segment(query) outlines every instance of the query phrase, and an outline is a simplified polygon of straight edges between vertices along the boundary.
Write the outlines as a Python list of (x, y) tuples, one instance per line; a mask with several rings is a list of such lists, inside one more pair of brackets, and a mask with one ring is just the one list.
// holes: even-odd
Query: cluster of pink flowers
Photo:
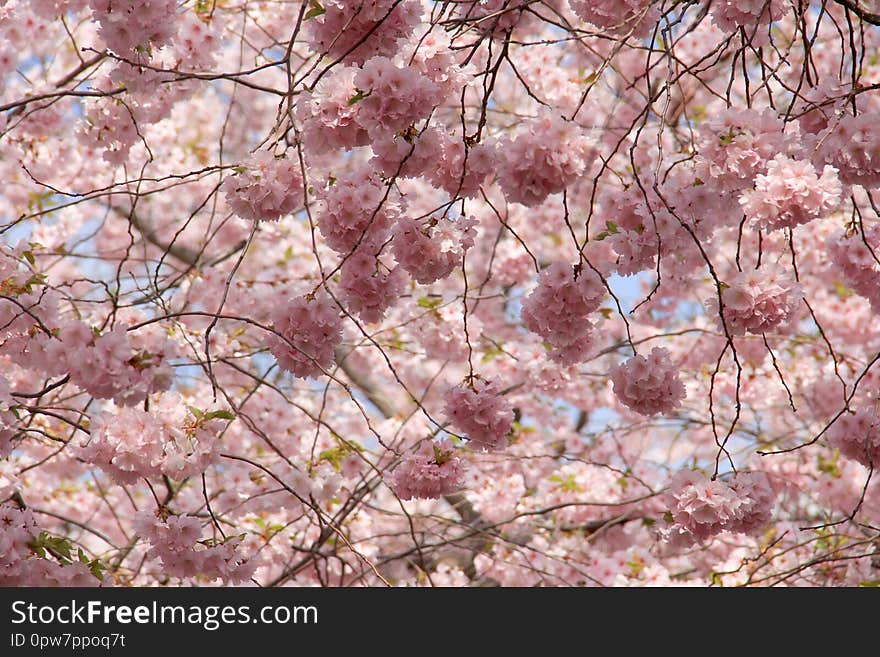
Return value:
[(466, 149), (461, 137), (451, 135), (445, 131), (432, 126), (416, 135), (392, 135), (378, 139), (371, 144), (375, 155), (371, 161), (386, 176), (413, 177), (424, 176), (434, 186), (443, 190), (452, 196), (477, 197), (482, 184), (495, 169), (495, 149), (482, 142)]
[(131, 108), (110, 99), (98, 99), (92, 106), (87, 105), (86, 115), (88, 119), (88, 124), (80, 133), (81, 139), (89, 146), (101, 150), (103, 159), (112, 164), (120, 164), (125, 161), (129, 154), (131, 149), (138, 139), (138, 131), (137, 126), (133, 120)]
[(131, 484), (143, 477), (164, 475), (177, 482), (204, 471), (216, 460), (218, 445), (217, 436), (224, 424), (209, 413), (186, 414), (180, 400), (163, 399), (150, 413), (137, 408), (119, 408), (116, 413), (104, 412), (93, 418), (89, 437), (80, 444), (79, 456), (83, 461), (98, 466), (120, 484)]
[(673, 478), (666, 496), (673, 524), (667, 530), (667, 538), (676, 543), (703, 542), (725, 531), (737, 533), (752, 533), (764, 527), (770, 521), (776, 494), (766, 473), (758, 471), (738, 473), (728, 481), (718, 479), (712, 480), (703, 473), (685, 470), (680, 472)]
[(175, 40), (177, 54), (184, 66), (191, 70), (209, 70), (215, 63), (216, 51), (221, 39), (221, 31), (216, 20), (207, 23), (194, 14), (187, 13), (180, 22), (177, 36)]
[(616, 272), (624, 277), (643, 271), (655, 269), (660, 245), (658, 239), (657, 233), (652, 222), (648, 222), (648, 227), (642, 226), (634, 230), (620, 229), (608, 236), (607, 241), (617, 255), (616, 264)]
[(828, 215), (839, 206), (842, 189), (836, 170), (827, 164), (819, 177), (811, 161), (792, 159), (784, 155), (778, 155), (768, 162), (766, 173), (755, 177), (755, 189), (741, 194), (739, 201), (747, 217), (756, 225), (771, 230), (794, 227)]
[(465, 253), (473, 246), (476, 235), (475, 219), (471, 217), (463, 217), (453, 220), (446, 216), (431, 219), (425, 228), (416, 219), (406, 216), (399, 219), (393, 233), (392, 250), (397, 261), (418, 283), (429, 284), (447, 277), (453, 270), (461, 265)]
[(16, 416), (12, 409), (17, 405), (12, 395), (8, 380), (0, 373), (0, 458), (5, 458), (10, 452), (12, 448), (12, 441), (18, 431), (18, 425)]
[(29, 0), (28, 4), (34, 13), (45, 18), (53, 18), (57, 16), (62, 15), (66, 12), (78, 12), (88, 4), (88, 0)]
[[(449, 303), (422, 313), (420, 320), (412, 324), (413, 335), (421, 346), (426, 357), (441, 360), (448, 360), (454, 362), (461, 362), (466, 360), (469, 352), (468, 346), (462, 338), (463, 315), (461, 303)], [(468, 319), (468, 325), (472, 335), (480, 335), (480, 319), (471, 313)]]
[(257, 565), (256, 560), (246, 560), (236, 552), (243, 539), (238, 535), (224, 540), (202, 539), (202, 521), (195, 517), (187, 515), (169, 515), (164, 520), (147, 513), (140, 513), (135, 520), (135, 527), (141, 536), (151, 544), (147, 558), (161, 560), (165, 573), (171, 577), (187, 578), (199, 575), (232, 583), (242, 583), (248, 581), (253, 574)]
[(362, 102), (351, 102), (355, 95), (355, 77), (359, 69), (352, 67), (340, 67), (321, 79), (312, 91), (301, 94), (297, 102), (296, 113), (302, 124), (303, 142), (309, 153), (322, 154), (341, 149), (347, 149), (367, 145), (370, 140), (367, 132), (356, 120), (362, 106)]
[(880, 112), (866, 112), (857, 116), (845, 115), (838, 121), (831, 121), (831, 131), (825, 137), (820, 146), (819, 156), (836, 167), (843, 182), (854, 185), (861, 185), (867, 188), (880, 187)]
[(350, 312), (355, 313), (365, 322), (374, 323), (382, 320), (386, 310), (394, 304), (405, 290), (407, 278), (402, 267), (388, 268), (373, 253), (371, 245), (362, 245), (346, 257), (341, 267), (339, 286), (340, 297)]
[(678, 371), (672, 361), (668, 349), (655, 346), (647, 357), (636, 355), (624, 362), (613, 367), (611, 371), (611, 378), (615, 395), (622, 404), (634, 411), (647, 416), (667, 413), (680, 406), (686, 395), (685, 387), (680, 380)]
[(39, 528), (31, 510), (27, 509), (22, 509), (10, 503), (2, 503), (0, 507), (0, 583), (5, 579), (7, 569), (30, 556), (31, 552), (30, 544), (39, 535)]
[(415, 499), (436, 499), (454, 491), (461, 486), (466, 463), (460, 458), (451, 442), (447, 440), (435, 441), (423, 441), (416, 450), (407, 454), (389, 477), (388, 482), (395, 494), (402, 500)]
[(827, 433), (828, 443), (839, 450), (841, 454), (868, 467), (880, 467), (880, 417), (874, 410), (860, 410), (851, 413), (847, 412), (840, 416), (830, 428)]
[[(736, 274), (723, 288), (721, 295), (724, 321), (731, 336), (739, 336), (747, 333), (760, 334), (774, 329), (794, 319), (801, 302), (802, 286), (796, 282), (780, 267), (766, 265), (761, 268)], [(718, 299), (714, 297), (706, 304), (711, 312), (718, 313)]]
[(739, 191), (751, 187), (756, 176), (766, 170), (767, 164), (775, 156), (796, 150), (799, 145), (798, 132), (791, 124), (784, 125), (771, 109), (757, 110), (732, 108), (707, 121), (702, 129), (698, 146), (697, 171), (702, 181), (711, 181), (712, 189)]
[(450, 388), (446, 393), (444, 411), (454, 429), (460, 432), (468, 438), (472, 447), (487, 451), (503, 450), (507, 443), (507, 437), (512, 428), (514, 414), (510, 404), (501, 393), (500, 385), (496, 380), (470, 379), (469, 385), (461, 385)]
[(565, 263), (554, 263), (541, 272), (537, 287), (524, 299), (522, 307), (522, 319), (525, 327), (540, 336), (554, 349), (553, 356), (568, 364), (580, 362), (588, 357), (592, 344), (592, 325), (587, 316), (599, 308), (606, 293), (606, 289), (600, 277), (591, 269), (574, 267)]
[(528, 206), (536, 206), (545, 200), (549, 195), (561, 192), (583, 174), (593, 158), (593, 149), (590, 141), (582, 132), (580, 126), (557, 116), (548, 110), (543, 112), (539, 117), (529, 120), (512, 136), (505, 136), (499, 142), (498, 147), (503, 156), (498, 158), (498, 180), (507, 200)]
[(350, 101), (361, 105), (355, 119), (372, 137), (405, 129), (414, 123), (427, 117), (436, 105), (443, 100), (442, 88), (415, 68), (397, 64), (391, 59), (384, 57), (374, 57), (367, 61), (353, 78), (357, 93)]
[[(737, 31), (739, 27), (745, 28), (747, 36), (751, 36), (757, 26), (766, 25), (781, 18), (785, 10), (786, 0), (716, 0), (711, 4), (710, 11), (713, 21), (718, 28), (728, 33)], [(756, 45), (761, 45), (766, 42), (766, 38), (752, 42)], [(754, 37), (762, 36), (759, 29)]]
[(41, 531), (31, 510), (21, 508), (9, 503), (1, 503), (0, 508), (0, 586), (7, 587), (34, 586), (93, 586), (98, 583), (90, 571), (88, 564), (76, 560), (66, 563), (60, 563), (49, 558), (39, 556), (35, 553), (34, 542), (39, 538)]
[(620, 33), (627, 33), (633, 30), (637, 36), (645, 36), (649, 30), (653, 29), (660, 14), (655, 0), (569, 0), (571, 7), (580, 18), (600, 28)]
[(880, 224), (865, 228), (864, 238), (860, 231), (840, 231), (826, 241), (831, 260), (835, 267), (842, 277), (844, 283), (858, 294), (869, 300), (873, 309), (880, 312), (880, 252)]
[(159, 47), (170, 42), (176, 33), (177, 29), (176, 16), (177, 0), (89, 0), (95, 16), (100, 26), (99, 33), (109, 49), (121, 56), (127, 56), (133, 48), (141, 52), (148, 51), (151, 46)]
[(301, 378), (318, 376), (331, 367), (334, 361), (334, 351), (342, 338), (342, 322), (337, 304), (324, 291), (317, 294), (297, 297), (278, 304), (273, 309), (271, 316), (274, 330), (280, 335), (273, 334), (266, 340), (272, 354), (277, 360), (280, 367)]
[(324, 0), (321, 5), (323, 12), (307, 20), (305, 32), (311, 46), (315, 51), (326, 54), (333, 58), (342, 58), (345, 62), (360, 63), (375, 55), (391, 55), (397, 52), (399, 42), (411, 34), (421, 17), (422, 7), (420, 2), (393, 0), (368, 0), (353, 2), (349, 0)]
[(445, 98), (458, 91), (467, 83), (468, 74), (474, 70), (459, 65), (459, 60), (465, 58), (455, 46), (451, 37), (445, 33), (437, 30), (433, 30), (427, 34), (419, 37), (410, 61), (412, 66), (416, 68), (426, 77), (440, 87), (440, 95)]
[(366, 169), (358, 169), (329, 182), (327, 186), (316, 193), (318, 201), (314, 213), (318, 227), (328, 246), (342, 254), (348, 253), (360, 243), (380, 244), (385, 240), (391, 225), (400, 214), (400, 206), (384, 184)]
[(260, 151), (243, 163), (237, 173), (227, 178), (223, 184), (228, 204), (239, 217), (254, 221), (276, 221), (282, 216), (291, 212), (303, 203), (303, 181), (299, 164), (292, 159), (278, 158), (268, 151)]
[(504, 32), (516, 27), (521, 23), (525, 8), (530, 4), (529, 0), (465, 0), (454, 3), (461, 18), (467, 21), (468, 26), (483, 32)]
[(69, 373), (71, 382), (97, 398), (110, 399), (121, 405), (132, 405), (140, 403), (150, 394), (169, 389), (173, 379), (173, 372), (166, 359), (166, 351), (170, 346), (160, 341), (152, 343), (154, 350), (138, 349), (132, 343), (125, 327), (119, 323), (112, 330), (99, 333), (83, 321), (72, 321), (63, 325), (56, 339), (47, 339), (31, 345), (34, 358), (45, 363), (48, 372), (52, 374)]

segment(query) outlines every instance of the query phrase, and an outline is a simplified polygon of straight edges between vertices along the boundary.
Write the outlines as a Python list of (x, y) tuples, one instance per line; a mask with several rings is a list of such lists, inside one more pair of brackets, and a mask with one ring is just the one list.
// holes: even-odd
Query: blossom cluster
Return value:
[(323, 11), (306, 21), (306, 34), (313, 49), (334, 58), (340, 58), (347, 62), (361, 63), (373, 55), (394, 55), (400, 41), (410, 35), (421, 17), (421, 6), (419, 2), (387, 0), (366, 0), (362, 2), (352, 2), (348, 0), (325, 0), (320, 6)]
[(231, 536), (225, 539), (202, 539), (202, 520), (189, 515), (169, 515), (164, 519), (148, 513), (140, 513), (135, 520), (135, 525), (141, 536), (151, 544), (147, 554), (148, 558), (160, 560), (166, 574), (171, 577), (186, 578), (198, 575), (212, 579), (218, 579), (235, 584), (240, 584), (249, 580), (257, 565), (256, 560), (249, 560), (237, 552), (242, 540), (241, 536)]
[(877, 467), (880, 463), (880, 417), (874, 410), (863, 409), (852, 412), (844, 412), (827, 431), (827, 440), (830, 445), (840, 450), (841, 454), (868, 467)]
[(654, 347), (648, 356), (636, 355), (624, 362), (613, 367), (611, 374), (614, 392), (618, 400), (627, 407), (643, 415), (665, 414), (680, 406), (686, 395), (685, 387), (680, 380), (678, 370), (672, 361), (669, 351), (662, 347)]
[[(801, 302), (802, 286), (796, 282), (781, 268), (768, 265), (758, 269), (738, 273), (722, 286), (721, 299), (724, 322), (730, 335), (737, 336), (751, 333), (759, 335), (777, 328), (794, 319)], [(708, 304), (712, 312), (717, 312), (718, 304), (714, 297)]]
[(326, 293), (320, 292), (314, 295), (299, 296), (279, 302), (273, 309), (271, 315), (274, 333), (267, 338), (268, 349), (277, 360), (280, 367), (301, 378), (318, 376), (331, 367), (334, 361), (334, 351), (342, 338), (342, 323), (338, 306)]
[(829, 215), (839, 204), (842, 189), (835, 169), (829, 165), (824, 166), (822, 175), (818, 176), (812, 162), (794, 160), (784, 155), (778, 155), (768, 162), (766, 173), (757, 175), (755, 179), (755, 189), (740, 196), (739, 201), (747, 217), (758, 226), (772, 230), (786, 228), (792, 228)]
[(217, 459), (218, 449), (217, 435), (223, 426), (217, 415), (196, 410), (185, 411), (182, 404), (171, 396), (166, 396), (153, 411), (122, 407), (114, 413), (104, 412), (95, 416), (92, 420), (89, 437), (83, 440), (79, 448), (79, 457), (84, 461), (98, 466), (120, 484), (130, 484), (142, 477), (165, 476), (177, 482), (201, 473)]
[(880, 223), (864, 228), (864, 236), (859, 228), (839, 232), (828, 238), (826, 244), (832, 264), (841, 277), (844, 284), (870, 301), (872, 308), (876, 310), (880, 309)]
[(391, 226), (402, 209), (389, 190), (379, 179), (366, 169), (357, 169), (329, 181), (325, 188), (317, 191), (316, 224), (329, 247), (345, 255), (362, 242), (377, 245), (383, 243)]
[(408, 272), (414, 280), (422, 284), (429, 284), (445, 278), (462, 263), (465, 253), (473, 246), (476, 235), (475, 220), (470, 217), (459, 217), (456, 221), (446, 216), (430, 220), (427, 226), (422, 226), (417, 220), (406, 216), (399, 219), (393, 233), (392, 250), (400, 266)]
[(607, 291), (599, 275), (590, 269), (574, 267), (565, 263), (554, 263), (541, 272), (537, 287), (523, 300), (522, 317), (524, 326), (544, 339), (553, 350), (551, 354), (562, 362), (569, 363), (579, 362), (589, 357), (593, 339), (592, 324), (587, 317), (598, 309)]
[(437, 442), (425, 441), (420, 444), (417, 449), (405, 455), (402, 461), (389, 476), (389, 484), (396, 495), (402, 500), (415, 499), (436, 499), (455, 491), (462, 483), (465, 464), (450, 441), (442, 440)]
[(578, 125), (546, 111), (539, 116), (524, 123), (514, 135), (502, 137), (497, 148), (505, 155), (499, 159), (498, 180), (507, 200), (529, 206), (538, 205), (550, 195), (562, 192), (585, 172), (593, 158), (593, 150), (591, 142)]
[(736, 473), (730, 480), (712, 479), (700, 472), (685, 470), (674, 476), (666, 495), (673, 524), (667, 529), (669, 538), (674, 542), (704, 542), (725, 531), (736, 533), (752, 533), (764, 527), (770, 520), (776, 498), (776, 494), (766, 473), (758, 471)]
[(468, 384), (451, 387), (444, 396), (444, 411), (453, 428), (467, 437), (470, 445), (481, 450), (494, 451), (503, 449), (507, 444), (507, 439), (513, 425), (514, 415), (511, 405), (503, 395), (499, 382), (471, 379)]
[(121, 56), (127, 56), (131, 50), (146, 52), (152, 47), (159, 47), (171, 41), (177, 31), (176, 14), (177, 4), (176, 0), (89, 0), (100, 27), (99, 33), (109, 49)]
[(224, 181), (223, 186), (226, 193), (226, 201), (236, 214), (243, 218), (254, 221), (277, 221), (280, 217), (290, 213), (303, 202), (303, 183), (299, 165), (292, 160), (284, 158), (277, 158), (270, 152), (260, 151), (243, 163), (238, 171)]

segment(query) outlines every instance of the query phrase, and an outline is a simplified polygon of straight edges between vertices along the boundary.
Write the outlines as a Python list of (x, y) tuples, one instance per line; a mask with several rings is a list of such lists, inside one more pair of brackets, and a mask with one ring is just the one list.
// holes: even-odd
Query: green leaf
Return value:
[(234, 420), (236, 416), (230, 411), (221, 409), (207, 413), (204, 417), (204, 421), (215, 419), (219, 419)]
[(304, 19), (306, 21), (326, 13), (326, 9), (316, 0), (310, 0), (310, 7), (309, 11), (305, 14)]
[(418, 306), (429, 309), (434, 309), (438, 307), (442, 304), (442, 297), (420, 297), (417, 302)]
[(606, 221), (606, 228), (609, 234), (615, 234), (619, 233), (619, 229), (616, 223), (610, 221)]
[(370, 92), (365, 92), (357, 89), (355, 95), (349, 98), (347, 102), (349, 106), (353, 105), (362, 100), (370, 95)]
[(874, 588), (880, 588), (880, 578), (875, 580), (869, 580), (863, 581), (859, 583), (859, 587)]
[(104, 580), (104, 571), (109, 568), (101, 562), (97, 558), (90, 563), (90, 572), (96, 579), (100, 580)]
[(191, 405), (186, 405), (186, 407), (198, 422), (201, 422), (204, 417), (205, 413), (200, 409)]

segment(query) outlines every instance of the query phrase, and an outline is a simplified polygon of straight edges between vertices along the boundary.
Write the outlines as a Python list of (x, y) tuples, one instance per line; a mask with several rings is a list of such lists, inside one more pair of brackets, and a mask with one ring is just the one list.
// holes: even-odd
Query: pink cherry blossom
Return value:
[(680, 380), (678, 372), (670, 357), (669, 351), (662, 347), (654, 347), (647, 357), (636, 355), (612, 369), (611, 376), (615, 395), (622, 404), (643, 415), (666, 414), (680, 406), (686, 395), (685, 387)]
[(342, 324), (338, 307), (326, 293), (320, 292), (316, 295), (299, 296), (289, 300), (284, 300), (274, 307), (271, 315), (275, 333), (266, 338), (269, 350), (277, 360), (280, 367), (301, 378), (318, 376), (332, 366), (334, 359), (334, 350), (341, 340)]
[(255, 221), (276, 221), (281, 217), (288, 214), (302, 204), (303, 184), (299, 166), (296, 162), (285, 158), (278, 158), (265, 151), (260, 151), (242, 164), (241, 169), (224, 181), (227, 202), (234, 211), (243, 218)]
[(490, 451), (503, 449), (507, 443), (507, 437), (511, 429), (514, 415), (510, 405), (503, 396), (498, 382), (473, 379), (469, 385), (461, 385), (449, 389), (444, 398), (445, 403), (444, 410), (454, 429), (463, 433), (469, 440), (469, 444), (479, 449)]
[(447, 440), (437, 442), (427, 441), (420, 444), (417, 450), (406, 454), (401, 462), (390, 475), (389, 484), (397, 496), (404, 500), (419, 498), (424, 499), (436, 499), (444, 495), (455, 491), (461, 484), (465, 466), (463, 461), (456, 453), (455, 447)]

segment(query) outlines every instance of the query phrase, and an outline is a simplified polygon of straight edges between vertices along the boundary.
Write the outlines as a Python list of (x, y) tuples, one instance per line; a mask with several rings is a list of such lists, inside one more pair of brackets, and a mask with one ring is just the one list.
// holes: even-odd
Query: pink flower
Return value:
[(852, 413), (848, 412), (840, 416), (829, 429), (827, 433), (827, 440), (830, 445), (840, 450), (841, 454), (868, 467), (880, 467), (880, 418), (874, 410), (860, 410)]
[(819, 150), (819, 157), (838, 169), (841, 180), (846, 183), (871, 188), (880, 186), (880, 112), (866, 112), (854, 117), (849, 114), (842, 117), (839, 122), (831, 121), (832, 128), (822, 141)]
[(0, 458), (4, 458), (9, 454), (12, 449), (12, 440), (18, 432), (18, 421), (12, 409), (17, 405), (15, 400), (12, 396), (8, 380), (0, 373)]
[(277, 360), (280, 367), (301, 378), (318, 376), (331, 367), (334, 361), (334, 350), (342, 338), (342, 323), (338, 307), (325, 292), (320, 292), (313, 297), (299, 297), (277, 304), (272, 310), (273, 328), (279, 335), (270, 335), (267, 341), (270, 351)]
[(501, 394), (498, 382), (473, 379), (470, 386), (457, 386), (449, 389), (446, 394), (444, 411), (453, 427), (468, 438), (472, 446), (487, 451), (494, 451), (502, 449), (507, 445), (507, 437), (511, 430), (514, 417), (513, 411), (509, 403)]
[(666, 494), (673, 525), (666, 530), (668, 540), (686, 545), (693, 542), (704, 542), (725, 531), (744, 533), (752, 533), (763, 528), (769, 522), (776, 495), (766, 474), (762, 472), (739, 472), (729, 482), (719, 479), (711, 480), (702, 473), (687, 470), (678, 473), (673, 479)]
[[(764, 45), (768, 40), (766, 27), (770, 22), (778, 20), (784, 15), (786, 0), (715, 0), (710, 7), (710, 13), (715, 24), (718, 28), (728, 33), (737, 31), (740, 27), (744, 28), (747, 36), (752, 37), (754, 32), (753, 45)], [(763, 30), (758, 28), (764, 26)]]
[(541, 272), (538, 285), (523, 301), (522, 316), (524, 326), (544, 339), (553, 350), (552, 356), (567, 364), (584, 361), (590, 354), (593, 324), (586, 318), (599, 307), (606, 293), (606, 289), (600, 277), (592, 270), (585, 267), (579, 270), (565, 263), (554, 263)]
[(416, 69), (398, 65), (392, 60), (385, 57), (374, 57), (366, 62), (361, 70), (356, 73), (354, 81), (358, 94), (349, 101), (360, 105), (356, 118), (357, 123), (369, 133), (372, 139), (385, 133), (402, 130), (428, 116), (443, 99), (441, 87)]
[(754, 224), (771, 230), (794, 227), (828, 215), (839, 206), (842, 189), (834, 167), (826, 165), (820, 178), (810, 162), (793, 160), (784, 155), (778, 155), (768, 162), (766, 174), (759, 174), (755, 179), (755, 189), (741, 194), (739, 201), (746, 215)]
[[(750, 333), (760, 335), (794, 319), (802, 297), (802, 286), (794, 281), (779, 267), (768, 265), (752, 271), (738, 273), (723, 288), (721, 295), (724, 319), (729, 333), (734, 337)], [(707, 302), (710, 312), (718, 313), (717, 299), (713, 297)]]
[(592, 146), (577, 124), (565, 120), (545, 110), (539, 117), (527, 121), (513, 137), (506, 136), (498, 142), (498, 180), (508, 201), (536, 207), (551, 194), (560, 193), (582, 175), (593, 158)]
[(826, 242), (832, 263), (841, 276), (845, 284), (870, 301), (872, 309), (876, 311), (880, 310), (880, 262), (880, 223), (872, 226), (864, 226), (864, 237), (859, 230), (841, 231), (830, 237)]
[(796, 150), (800, 145), (796, 127), (791, 124), (784, 125), (772, 110), (730, 109), (722, 112), (708, 121), (701, 130), (698, 153), (696, 160), (697, 170), (700, 178), (713, 189), (736, 191), (751, 188), (755, 176), (766, 170), (767, 163), (776, 156)]
[(686, 395), (685, 387), (680, 381), (678, 371), (672, 362), (668, 350), (661, 347), (654, 347), (647, 358), (640, 355), (634, 356), (625, 362), (612, 368), (611, 375), (615, 395), (622, 404), (643, 415), (665, 414), (680, 406)]
[(79, 445), (78, 456), (84, 461), (98, 466), (120, 484), (131, 484), (143, 477), (164, 475), (177, 482), (203, 472), (216, 460), (218, 447), (217, 435), (224, 427), (223, 422), (203, 412), (186, 411), (180, 399), (170, 395), (154, 404), (152, 413), (136, 408), (119, 408), (116, 413), (104, 412), (93, 418), (89, 437)]
[(374, 254), (372, 245), (363, 245), (345, 258), (340, 270), (340, 280), (339, 285), (340, 297), (346, 304), (349, 311), (358, 314), (363, 321), (373, 323), (381, 321), (387, 309), (393, 305), (403, 293), (407, 282), (407, 276), (401, 267), (388, 268)]
[(199, 575), (233, 584), (246, 582), (250, 579), (257, 565), (256, 559), (247, 560), (236, 552), (242, 541), (241, 536), (231, 536), (223, 540), (210, 539), (200, 540), (202, 533), (201, 522), (198, 518), (187, 515), (170, 515), (164, 520), (148, 513), (139, 513), (134, 522), (139, 533), (150, 545), (147, 557), (160, 560), (167, 575), (172, 577), (187, 578)]
[(159, 47), (170, 42), (177, 30), (176, 18), (177, 0), (89, 0), (95, 16), (100, 26), (99, 34), (103, 38), (109, 49), (122, 56), (127, 56), (132, 49), (146, 51), (153, 47)]
[(305, 33), (313, 50), (347, 62), (361, 63), (373, 55), (392, 55), (397, 51), (399, 41), (410, 35), (421, 17), (421, 3), (412, 1), (378, 0), (353, 1), (349, 0), (324, 0), (320, 6), (325, 11), (307, 20), (305, 24)]
[(435, 441), (423, 441), (416, 451), (407, 454), (389, 477), (389, 484), (396, 495), (403, 500), (419, 498), (426, 499), (437, 499), (458, 489), (461, 485), (464, 473), (465, 463), (458, 455), (455, 448), (449, 440)]
[(369, 137), (366, 131), (357, 121), (358, 114), (363, 106), (362, 102), (350, 102), (357, 94), (354, 80), (359, 69), (352, 67), (338, 67), (319, 81), (312, 92), (304, 92), (297, 101), (296, 112), (302, 123), (302, 132), (304, 144), (310, 153), (321, 154), (331, 152), (338, 149), (348, 149), (369, 144)]
[(290, 213), (303, 203), (303, 183), (299, 164), (285, 158), (277, 158), (268, 151), (260, 151), (247, 160), (236, 174), (227, 178), (223, 184), (226, 194), (226, 200), (235, 213), (243, 218), (255, 221), (276, 221), (282, 216)]
[(648, 34), (660, 16), (659, 8), (654, 0), (569, 0), (569, 4), (577, 15), (584, 20), (598, 27), (615, 33), (624, 34), (635, 31), (636, 36), (644, 36)]
[(397, 261), (416, 281), (422, 284), (429, 284), (447, 277), (461, 264), (465, 253), (473, 246), (476, 235), (474, 218), (460, 217), (454, 221), (446, 216), (436, 219), (432, 219), (426, 227), (421, 226), (414, 218), (402, 217), (397, 221), (392, 242), (392, 250)]
[(385, 241), (390, 226), (399, 215), (400, 207), (385, 185), (365, 168), (355, 170), (330, 181), (326, 188), (317, 192), (316, 222), (327, 244), (339, 253), (346, 254), (361, 242), (381, 243)]

